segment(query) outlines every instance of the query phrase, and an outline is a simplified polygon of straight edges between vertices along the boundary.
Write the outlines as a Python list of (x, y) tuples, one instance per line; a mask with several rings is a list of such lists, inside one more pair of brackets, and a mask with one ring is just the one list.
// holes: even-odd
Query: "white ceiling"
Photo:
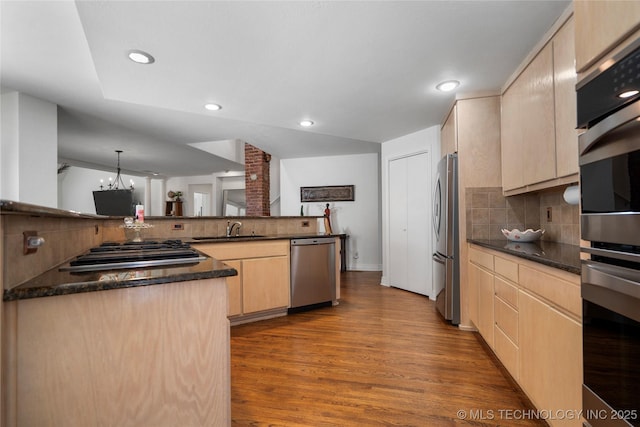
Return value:
[[(571, 1), (278, 1), (0, 1), (1, 35), (0, 83), (4, 91), (15, 90), (59, 104), (59, 157), (74, 162), (113, 168), (116, 149), (123, 149), (122, 167), (130, 171), (155, 171), (168, 176), (198, 175), (242, 168), (238, 163), (194, 148), (187, 144), (242, 139), (280, 158), (323, 156), (379, 152), (379, 143), (441, 123), (455, 95), (436, 92), (434, 85), (449, 78), (461, 81), (460, 92), (498, 90)], [(137, 65), (125, 57), (130, 48), (148, 51), (157, 59), (153, 65)], [(215, 113), (203, 109), (204, 103), (215, 102), (224, 107)], [(297, 124), (302, 118), (310, 118), (316, 125), (305, 129)]]

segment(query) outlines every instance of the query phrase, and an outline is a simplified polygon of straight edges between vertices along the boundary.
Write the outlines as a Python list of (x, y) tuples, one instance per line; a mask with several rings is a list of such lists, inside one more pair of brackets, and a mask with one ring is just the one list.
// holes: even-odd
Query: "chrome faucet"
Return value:
[(227, 235), (227, 237), (231, 237), (235, 226), (237, 226), (236, 231), (236, 236), (239, 236), (240, 232), (240, 229), (242, 225), (242, 223), (237, 221), (230, 225), (230, 221), (228, 221), (227, 230), (226, 229)]

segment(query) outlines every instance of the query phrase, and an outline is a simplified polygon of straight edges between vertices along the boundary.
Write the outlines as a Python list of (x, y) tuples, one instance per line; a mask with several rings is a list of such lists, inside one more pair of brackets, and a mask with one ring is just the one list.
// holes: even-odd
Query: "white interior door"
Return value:
[(428, 296), (432, 288), (432, 273), (431, 250), (432, 233), (431, 180), (431, 161), (429, 152), (418, 154), (390, 161), (389, 168), (389, 234), (389, 285)]
[(408, 278), (408, 248), (407, 241), (408, 237), (407, 222), (408, 213), (407, 168), (407, 158), (402, 158), (390, 161), (389, 166), (389, 261), (389, 284), (392, 286), (406, 289)]
[(407, 158), (408, 188), (408, 215), (407, 219), (408, 231), (408, 290), (425, 295), (429, 295), (432, 285), (431, 243), (432, 239), (431, 227), (432, 219), (431, 196), (431, 164), (429, 152)]

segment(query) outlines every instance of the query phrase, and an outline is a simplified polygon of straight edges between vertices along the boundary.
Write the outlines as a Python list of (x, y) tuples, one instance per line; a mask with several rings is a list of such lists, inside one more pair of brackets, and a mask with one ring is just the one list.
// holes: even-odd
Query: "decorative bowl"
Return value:
[(533, 229), (528, 229), (524, 231), (520, 231), (519, 229), (508, 230), (506, 229), (501, 229), (502, 233), (508, 240), (516, 242), (530, 242), (535, 241), (541, 238), (545, 231), (544, 229), (539, 229), (534, 231)]

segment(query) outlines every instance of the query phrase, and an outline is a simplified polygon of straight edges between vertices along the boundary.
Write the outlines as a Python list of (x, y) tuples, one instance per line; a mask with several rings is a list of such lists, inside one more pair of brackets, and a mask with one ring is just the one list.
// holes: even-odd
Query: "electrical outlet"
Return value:
[(359, 257), (359, 253), (356, 251), (353, 256), (354, 257), (352, 258), (357, 260)]
[(184, 224), (182, 223), (174, 223), (172, 227), (173, 230), (183, 230), (184, 228)]
[(546, 212), (547, 223), (548, 222), (552, 222), (552, 207), (547, 207)]

